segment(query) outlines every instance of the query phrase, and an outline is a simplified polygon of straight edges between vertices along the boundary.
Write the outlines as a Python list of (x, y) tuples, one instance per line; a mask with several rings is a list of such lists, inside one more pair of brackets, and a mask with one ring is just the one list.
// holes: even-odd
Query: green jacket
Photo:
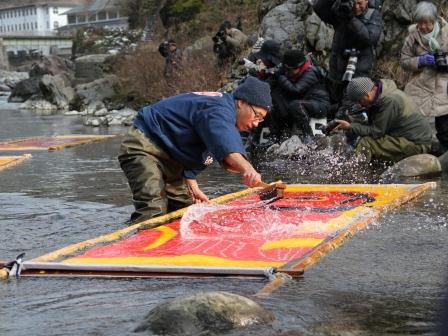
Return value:
[(432, 132), (428, 120), (417, 110), (416, 103), (402, 91), (398, 89), (394, 81), (386, 79), (381, 79), (382, 91), (377, 103), (369, 108), (369, 117), (368, 124), (352, 123), (348, 129), (353, 133), (359, 136), (370, 136), (376, 139), (383, 137), (385, 135), (389, 135), (393, 137), (403, 137), (416, 144), (430, 144), (432, 139)]

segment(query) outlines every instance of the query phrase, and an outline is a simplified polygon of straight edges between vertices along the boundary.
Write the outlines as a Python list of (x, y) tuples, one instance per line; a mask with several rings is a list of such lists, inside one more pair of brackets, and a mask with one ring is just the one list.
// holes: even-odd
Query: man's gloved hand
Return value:
[(423, 55), (422, 55), (418, 57), (418, 65), (421, 66), (435, 66), (435, 59), (433, 55), (428, 53)]

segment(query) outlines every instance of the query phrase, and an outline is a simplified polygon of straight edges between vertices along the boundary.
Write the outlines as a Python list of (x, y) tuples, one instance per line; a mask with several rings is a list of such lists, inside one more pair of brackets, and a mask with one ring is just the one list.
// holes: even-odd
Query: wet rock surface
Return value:
[(404, 159), (400, 161), (388, 169), (383, 173), (382, 177), (388, 177), (392, 176), (401, 177), (407, 177), (428, 176), (440, 174), (442, 171), (441, 164), (437, 157), (429, 154), (419, 154)]
[(177, 298), (163, 303), (149, 312), (142, 324), (135, 329), (136, 332), (150, 331), (157, 335), (214, 335), (214, 333), (221, 333), (237, 328), (243, 328), (258, 324), (270, 324), (274, 319), (274, 315), (253, 301), (243, 296), (225, 292), (203, 292), (188, 296)]

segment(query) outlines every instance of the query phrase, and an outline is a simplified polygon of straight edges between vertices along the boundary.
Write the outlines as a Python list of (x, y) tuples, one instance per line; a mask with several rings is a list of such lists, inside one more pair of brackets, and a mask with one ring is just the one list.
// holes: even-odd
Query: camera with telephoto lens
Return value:
[(436, 50), (433, 55), (434, 57), (437, 71), (442, 72), (448, 72), (448, 68), (447, 53), (441, 50)]
[(212, 37), (213, 43), (214, 41), (213, 47), (213, 51), (221, 58), (226, 58), (230, 56), (230, 52), (226, 42), (226, 35), (224, 31), (220, 30)]
[(338, 8), (340, 15), (342, 15), (344, 17), (350, 17), (352, 14), (353, 16), (353, 10), (355, 2), (355, 0), (340, 0)]
[(339, 124), (336, 120), (332, 120), (325, 125), (323, 125), (317, 128), (325, 135), (328, 136)]
[(348, 61), (345, 72), (342, 78), (342, 81), (350, 82), (352, 79), (355, 73), (358, 60), (359, 51), (357, 49), (351, 48), (353, 49), (346, 49), (344, 52), (344, 57), (348, 57)]
[(168, 41), (164, 41), (159, 45), (158, 50), (161, 55), (166, 58), (169, 54), (169, 48), (170, 46)]

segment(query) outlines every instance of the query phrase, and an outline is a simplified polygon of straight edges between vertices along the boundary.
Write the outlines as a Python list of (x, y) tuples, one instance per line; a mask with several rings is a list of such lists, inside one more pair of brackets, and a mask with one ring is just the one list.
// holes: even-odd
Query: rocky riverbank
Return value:
[(54, 111), (62, 111), (66, 116), (75, 115), (85, 116), (84, 125), (88, 126), (129, 125), (137, 112), (121, 103), (112, 103), (113, 98), (117, 93), (117, 87), (119, 80), (115, 75), (109, 73), (107, 66), (107, 61), (111, 55), (84, 55), (73, 62), (56, 56), (43, 57), (41, 61), (32, 65), (28, 72), (5, 72), (0, 83), (0, 91), (3, 85), (9, 89), (10, 93), (8, 102), (22, 103), (19, 107), (23, 109)]

